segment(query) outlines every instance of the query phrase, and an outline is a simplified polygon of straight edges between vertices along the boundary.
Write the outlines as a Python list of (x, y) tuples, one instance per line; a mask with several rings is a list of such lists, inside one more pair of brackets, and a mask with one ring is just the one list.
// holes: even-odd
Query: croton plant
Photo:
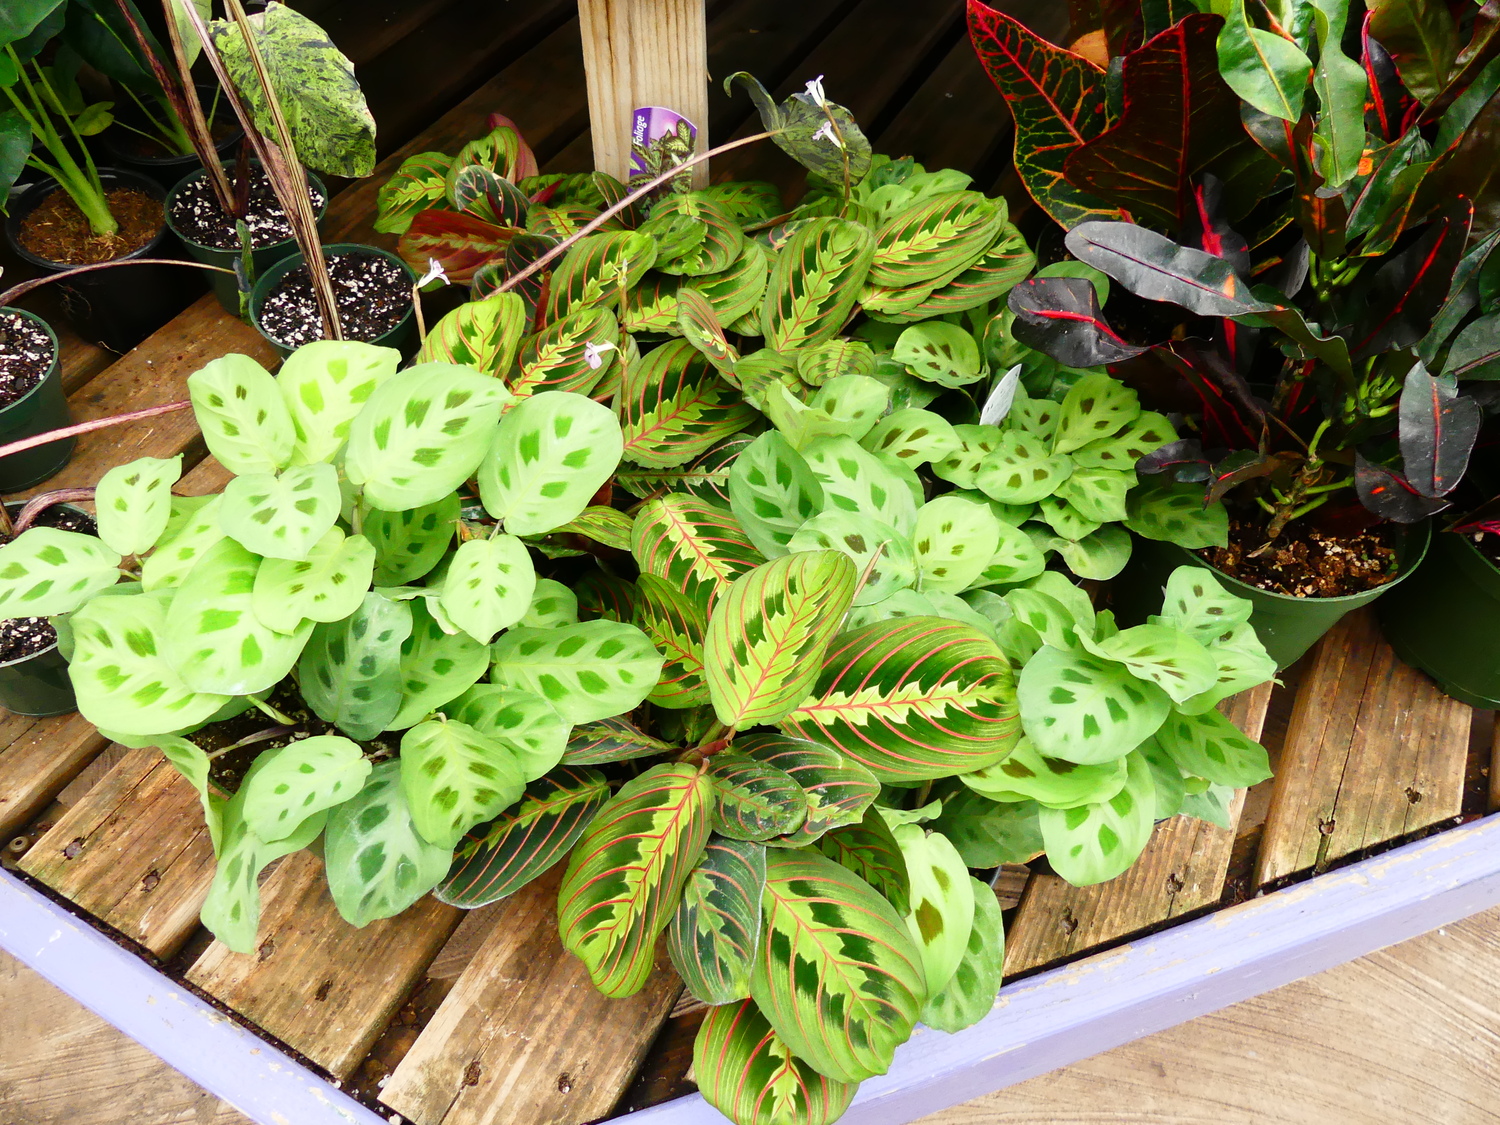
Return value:
[[(1224, 823), (1231, 791), (1269, 776), (1266, 753), (1221, 716), (1217, 703), (1273, 674), (1240, 601), (1199, 567), (1173, 573), (1159, 616), (1123, 630), (1075, 581), (1111, 577), (1129, 556), (1129, 529), (1189, 543), (1223, 541), (1225, 513), (1192, 483), (1138, 488), (1134, 463), (1180, 440), (1174, 426), (1088, 355), (1033, 352), (1005, 298), (1035, 265), (1003, 202), (971, 189), (966, 175), (873, 156), (853, 121), (814, 84), (781, 106), (753, 87), (774, 138), (814, 171), (807, 197), (788, 212), (770, 185), (737, 183), (640, 199), (609, 177), (530, 177), (524, 144), (505, 123), (453, 159), (415, 156), (385, 188), (381, 220), (412, 256), (473, 279), (473, 298), (432, 326), (412, 366), (373, 344), (318, 342), (296, 351), (274, 377), (243, 355), (218, 358), (188, 380), (207, 447), (234, 478), (215, 496), (172, 497), (179, 461), (143, 459), (110, 471), (97, 490), (99, 537), (34, 527), (0, 550), (0, 613), (52, 616), (67, 643), (81, 713), (121, 743), (158, 747), (200, 792), (218, 862), (202, 920), (232, 949), (255, 947), (258, 873), (273, 859), (320, 839), (332, 899), (353, 926), (396, 914), (427, 893), (467, 908), (505, 898), (566, 858), (557, 911), (561, 939), (611, 997), (642, 988), (660, 936), (690, 993), (713, 1006), (696, 1043), (696, 1076), (707, 1098), (740, 1124), (833, 1121), (920, 1022), (953, 1032), (986, 1015), (1001, 981), (1004, 930), (989, 872), (1046, 853), (1055, 871), (1079, 885), (1115, 878), (1137, 858), (1157, 820), (1182, 813)], [(1106, 277), (1075, 262), (1039, 275), (1107, 289)]]
[(1500, 343), (1494, 324), (1491, 251), (1500, 233), (1500, 194), (1491, 178), (1500, 158), (1494, 121), (1500, 112), (1500, 18), (1491, 6), (1428, 0), (1367, 0), (1361, 11), (1346, 0), (1073, 1), (1074, 49), (1054, 46), (978, 0), (969, 0), (970, 27), (979, 56), (1015, 113), (1016, 169), (1038, 207), (1066, 231), (1065, 247), (1079, 261), (1103, 271), (1143, 302), (1121, 306), (1122, 332), (1111, 329), (1090, 286), (1071, 278), (1033, 279), (1011, 293), (1018, 338), (1068, 362), (1105, 364), (1132, 384), (1192, 388), (1196, 430), (1144, 458), (1137, 470), (1204, 484), (1209, 502), (1227, 496), (1275, 537), (1292, 521), (1313, 517), (1354, 527), (1376, 521), (1415, 522), (1443, 508), (1463, 474), (1483, 417)]

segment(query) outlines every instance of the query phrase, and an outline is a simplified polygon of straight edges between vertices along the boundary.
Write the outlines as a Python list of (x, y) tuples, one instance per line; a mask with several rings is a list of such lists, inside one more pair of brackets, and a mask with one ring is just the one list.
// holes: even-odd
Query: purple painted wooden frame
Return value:
[[(847, 1125), (895, 1125), (1055, 1069), (1500, 904), (1500, 814), (1005, 987), (987, 1019), (957, 1036), (922, 1030), (898, 1052), (890, 1074), (865, 1082), (844, 1120)], [(385, 1121), (25, 885), (0, 871), (0, 946), (179, 1070), (262, 1125), (376, 1125)], [(724, 1119), (696, 1094), (617, 1119), (629, 1125), (723, 1125)]]

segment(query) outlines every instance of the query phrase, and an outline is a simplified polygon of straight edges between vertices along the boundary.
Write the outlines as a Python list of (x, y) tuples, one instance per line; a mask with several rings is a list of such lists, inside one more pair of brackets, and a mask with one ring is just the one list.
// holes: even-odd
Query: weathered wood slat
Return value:
[(8, 742), (0, 752), (0, 843), (8, 838), (44, 809), (57, 793), (85, 768), (92, 759), (110, 743), (89, 723), (76, 714), (49, 719), (38, 719), (9, 715), (0, 724), (0, 738)]
[(482, 947), (382, 1090), (381, 1101), (420, 1125), (567, 1125), (607, 1115), (631, 1079), (681, 987), (661, 953), (656, 971), (640, 994), (626, 999), (609, 999), (595, 991), (581, 962), (562, 948), (556, 933), (556, 899), (562, 871), (562, 864), (503, 902), (503, 911)]
[(188, 970), (188, 980), (340, 1078), (349, 1076), (460, 921), (461, 911), (427, 897), (400, 915), (356, 929), (342, 920), (328, 892), (321, 861), (305, 851), (288, 856), (263, 884), (259, 945), (255, 953), (237, 954), (215, 941)]
[(196, 792), (155, 749), (133, 750), (45, 834), (20, 861), (21, 869), (164, 959), (177, 950), (197, 926), (197, 916), (212, 877), (212, 850)]
[(1400, 662), (1379, 633), (1372, 613), (1365, 609), (1347, 616), (1318, 644), (1303, 675), (1289, 725), (1257, 861), (1256, 882), (1261, 885), (1409, 833), (1460, 813), (1472, 709), (1442, 694), (1428, 677)]
[[(1236, 832), (1180, 815), (1158, 827), (1139, 860), (1129, 871), (1106, 883), (1079, 888), (1052, 874), (1034, 874), (1028, 883), (1017, 914), (1007, 934), (1006, 975), (1045, 965), (1217, 902), (1221, 898)], [(1273, 687), (1268, 683), (1224, 701), (1221, 709), (1248, 735), (1259, 739)], [(1231, 824), (1236, 819), (1244, 796), (1240, 793), (1231, 810)]]

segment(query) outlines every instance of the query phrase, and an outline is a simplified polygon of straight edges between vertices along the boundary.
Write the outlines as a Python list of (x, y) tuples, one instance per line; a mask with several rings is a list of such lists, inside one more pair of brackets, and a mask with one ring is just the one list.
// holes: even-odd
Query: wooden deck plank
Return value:
[[(1158, 826), (1140, 859), (1123, 875), (1102, 884), (1079, 888), (1052, 874), (1034, 874), (1028, 883), (1015, 919), (1007, 932), (1006, 971), (1007, 976), (1057, 961), (1217, 902), (1221, 898), (1236, 832), (1180, 815)], [(1225, 701), (1220, 708), (1247, 735), (1259, 739), (1273, 687), (1269, 682)], [(1231, 811), (1231, 824), (1237, 818), (1244, 792), (1239, 793)]]
[(288, 856), (263, 884), (259, 946), (253, 954), (237, 954), (215, 941), (189, 969), (186, 979), (342, 1079), (351, 1074), (458, 924), (463, 912), (427, 896), (397, 917), (378, 921), (358, 930), (341, 919), (328, 892), (322, 861), (305, 851)]
[(130, 750), (96, 787), (63, 814), (20, 861), (20, 868), (162, 958), (170, 957), (197, 927), (198, 913), (212, 877), (212, 850), (196, 792), (155, 749)]
[(0, 842), (6, 840), (34, 817), (110, 743), (94, 727), (80, 716), (74, 714), (50, 719), (38, 719), (9, 715), (0, 724), (0, 738), (8, 742), (0, 752)]
[(1428, 677), (1400, 662), (1378, 632), (1372, 612), (1363, 609), (1346, 617), (1320, 642), (1304, 674), (1292, 713), (1257, 861), (1256, 882), (1263, 885), (1452, 817), (1460, 813), (1472, 709), (1442, 694)]
[(569, 1125), (607, 1115), (632, 1078), (681, 988), (661, 953), (655, 973), (641, 992), (627, 999), (609, 999), (596, 992), (581, 962), (562, 948), (556, 933), (556, 897), (563, 869), (561, 865), (509, 898), (485, 943), (383, 1088), (380, 1101), (422, 1125)]

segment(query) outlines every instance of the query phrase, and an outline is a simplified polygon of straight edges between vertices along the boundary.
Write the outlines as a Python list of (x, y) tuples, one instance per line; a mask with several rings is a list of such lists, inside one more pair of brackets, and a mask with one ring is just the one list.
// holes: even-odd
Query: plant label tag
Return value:
[[(633, 114), (629, 179), (631, 183), (654, 178), (691, 158), (695, 150), (697, 128), (691, 121), (672, 110), (657, 106), (637, 107)], [(666, 190), (682, 193), (691, 190), (692, 171), (686, 169), (671, 181)]]

